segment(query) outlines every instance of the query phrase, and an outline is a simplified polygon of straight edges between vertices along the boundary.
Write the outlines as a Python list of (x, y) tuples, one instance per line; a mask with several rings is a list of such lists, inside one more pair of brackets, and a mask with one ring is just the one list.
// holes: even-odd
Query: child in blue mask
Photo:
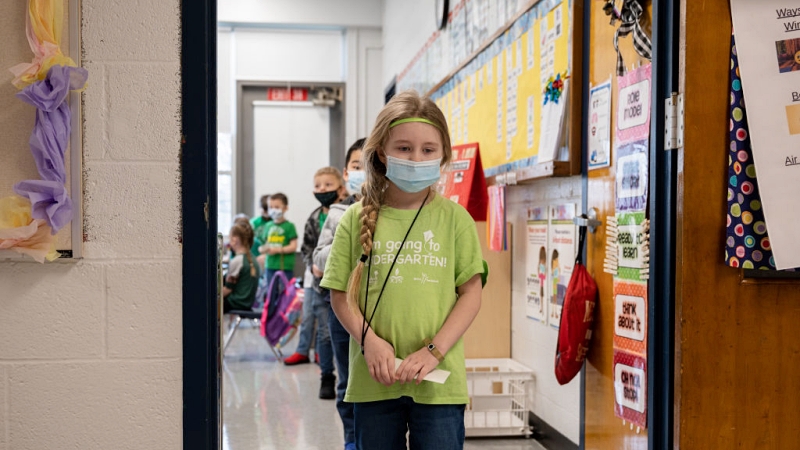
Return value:
[(268, 198), (268, 214), (272, 220), (265, 230), (266, 240), (259, 250), (265, 262), (265, 285), (268, 286), (274, 274), (281, 270), (286, 276), (290, 281), (294, 276), (295, 255), (298, 247), (297, 242), (298, 235), (294, 224), (286, 219), (285, 214), (288, 208), (288, 197), (282, 193), (275, 193)]
[[(331, 303), (336, 316), (351, 335), (349, 380), (345, 401), (354, 403), (356, 447), (360, 449), (405, 449), (407, 432), (411, 449), (462, 449), (464, 439), (464, 412), (468, 397), (462, 336), (478, 313), (481, 301), (482, 254), (474, 221), (464, 208), (438, 195), (432, 187), (438, 182), (441, 168), (453, 157), (445, 116), (432, 101), (413, 92), (404, 92), (394, 96), (379, 114), (371, 135), (364, 146), (363, 159), (366, 179), (362, 189), (363, 199), (345, 211), (336, 231), (321, 285), (331, 290)], [(429, 373), (436, 368), (451, 372), (443, 384), (422, 380)]]

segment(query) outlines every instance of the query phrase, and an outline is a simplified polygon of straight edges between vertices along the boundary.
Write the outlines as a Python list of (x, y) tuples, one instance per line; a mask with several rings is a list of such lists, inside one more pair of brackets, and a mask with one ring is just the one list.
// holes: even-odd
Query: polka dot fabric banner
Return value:
[(729, 160), (729, 172), (727, 196), (727, 236), (725, 250), (725, 260), (728, 265), (735, 268), (775, 270), (775, 266), (759, 194), (753, 157), (748, 133), (747, 120), (734, 38), (732, 36), (731, 68), (730, 126)]

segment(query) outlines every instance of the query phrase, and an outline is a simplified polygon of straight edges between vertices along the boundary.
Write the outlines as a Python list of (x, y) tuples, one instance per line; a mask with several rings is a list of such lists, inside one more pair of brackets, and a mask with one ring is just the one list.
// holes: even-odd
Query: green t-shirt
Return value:
[[(382, 207), (374, 237), (371, 269), (365, 268), (361, 289), (360, 308), (364, 311), (364, 290), (368, 279), (370, 285), (368, 316), (371, 315), (380, 290), (387, 276), (389, 280), (372, 323), (375, 333), (394, 346), (397, 357), (404, 358), (423, 347), (425, 338), (432, 338), (438, 333), (456, 302), (456, 288), (483, 271), (482, 254), (475, 224), (468, 212), (461, 206), (438, 195), (422, 211), (398, 257), (391, 274), (387, 273), (392, 261), (417, 211)], [(356, 341), (351, 338), (349, 379), (345, 402), (365, 402), (392, 399), (408, 396), (423, 404), (468, 404), (463, 343), (461, 339), (451, 348), (437, 368), (452, 372), (444, 385), (430, 382), (399, 384), (386, 387), (373, 380)], [(348, 279), (361, 254), (359, 216), (363, 204), (358, 203), (347, 209), (336, 231), (321, 287), (346, 292)]]
[(319, 218), (319, 229), (320, 233), (328, 216), (328, 213), (326, 212), (320, 211)]
[(255, 239), (261, 241), (262, 243), (266, 241), (266, 233), (268, 229), (268, 225), (272, 224), (272, 219), (268, 217), (258, 216), (253, 218), (250, 222), (254, 232)]
[[(290, 244), (290, 242), (298, 237), (294, 224), (288, 221), (279, 223), (271, 222), (266, 232), (267, 238), (264, 245), (271, 247), (284, 247)], [(293, 270), (295, 262), (295, 253), (290, 254), (281, 254), (267, 255), (266, 262), (266, 268), (273, 270)]]
[(250, 261), (245, 255), (236, 255), (231, 261), (230, 270), (237, 273), (231, 273), (239, 279), (234, 283), (225, 283), (225, 286), (233, 291), (226, 297), (230, 303), (237, 309), (247, 310), (251, 309), (255, 300), (258, 284), (258, 269), (255, 270), (255, 276), (251, 275), (250, 270), (251, 266)]

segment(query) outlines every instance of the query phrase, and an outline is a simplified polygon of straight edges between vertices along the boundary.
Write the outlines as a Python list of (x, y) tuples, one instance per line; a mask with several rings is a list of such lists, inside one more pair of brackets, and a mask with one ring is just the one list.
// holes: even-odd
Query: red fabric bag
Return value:
[(589, 348), (594, 322), (594, 312), (598, 297), (598, 289), (596, 283), (581, 262), (586, 234), (586, 227), (580, 227), (579, 247), (574, 269), (570, 279), (565, 297), (561, 318), (555, 358), (555, 373), (557, 381), (562, 385), (567, 384), (579, 373), (584, 362)]

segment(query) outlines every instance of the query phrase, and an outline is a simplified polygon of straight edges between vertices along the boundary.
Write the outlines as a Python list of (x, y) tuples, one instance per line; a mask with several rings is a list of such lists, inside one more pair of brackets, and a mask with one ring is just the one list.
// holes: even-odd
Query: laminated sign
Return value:
[(478, 142), (453, 147), (453, 157), (448, 169), (442, 176), (439, 183), (439, 191), (445, 197), (463, 206), (468, 211), (475, 221), (481, 222), (486, 220), (488, 201), (487, 188), (481, 161)]
[[(776, 268), (781, 270), (800, 266), (800, 240), (797, 233), (800, 220), (800, 90), (797, 77), (800, 70), (800, 6), (797, 2), (771, 0), (730, 0), (731, 11), (736, 37), (736, 47), (742, 84), (734, 83), (732, 89), (742, 92), (747, 106), (747, 118), (755, 168), (764, 216)], [(743, 130), (740, 141), (747, 137)]]
[(623, 351), (614, 350), (613, 367), (615, 402), (615, 415), (640, 427), (646, 428), (647, 422), (647, 405), (646, 400), (647, 388), (646, 359)]

